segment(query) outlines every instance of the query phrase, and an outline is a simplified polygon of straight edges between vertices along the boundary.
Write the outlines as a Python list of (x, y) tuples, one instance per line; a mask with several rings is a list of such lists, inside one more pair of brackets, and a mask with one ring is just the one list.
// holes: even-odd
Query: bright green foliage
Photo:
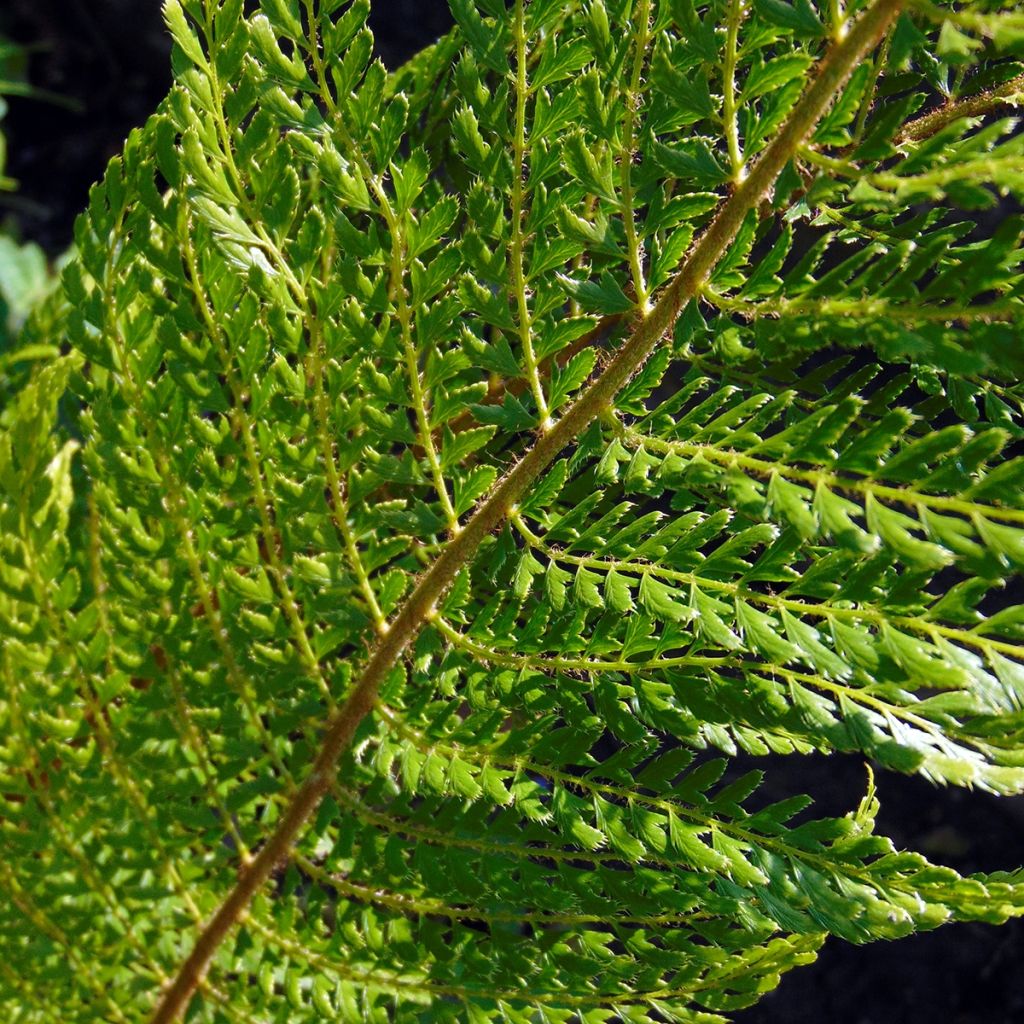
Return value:
[[(1001, 212), (1024, 192), (1024, 141), (1005, 114), (1020, 97), (1024, 19), (1013, 4), (909, 5), (862, 60), (819, 122), (795, 140), (774, 190), (754, 200), (706, 279), (686, 284), (692, 245), (794, 117), (827, 50), (871, 14), (866, 4), (666, 0), (452, 0), (458, 30), (393, 75), (372, 60), (365, 1), (167, 0), (178, 82), (162, 109), (111, 164), (77, 227), (78, 255), (64, 273), (66, 354), (44, 361), (3, 409), (0, 456), (0, 1014), (14, 1022), (145, 1021), (203, 928), (293, 804), (319, 749), (398, 630), (401, 643), (310, 819), (241, 918), (233, 912), (190, 1005), (190, 1021), (712, 1021), (752, 1003), (831, 935), (854, 942), (896, 937), (953, 920), (1001, 921), (1024, 912), (1024, 874), (962, 877), (874, 833), (875, 790), (843, 819), (814, 819), (800, 796), (765, 807), (756, 772), (721, 782), (727, 754), (846, 752), (936, 781), (1008, 794), (1024, 792), (1024, 610), (1006, 596), (1024, 562), (1021, 219)], [(611, 358), (684, 285), (697, 291), (651, 358), (576, 437), (559, 435)], [(478, 536), (496, 481), (553, 439), (544, 472)], [(421, 609), (414, 588), (450, 564), (459, 571), (441, 597)]]

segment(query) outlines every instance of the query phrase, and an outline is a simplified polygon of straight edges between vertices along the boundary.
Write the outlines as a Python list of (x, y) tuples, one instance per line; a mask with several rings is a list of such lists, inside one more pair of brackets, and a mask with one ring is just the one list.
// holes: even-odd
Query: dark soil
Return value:
[[(21, 191), (0, 213), (55, 255), (70, 242), (73, 218), (86, 203), (88, 190), (132, 127), (141, 124), (166, 92), (169, 82), (168, 44), (155, 0), (5, 0), (0, 8), (0, 33), (37, 47), (31, 62), (31, 82), (79, 102), (75, 112), (37, 101), (13, 100), (6, 125), (10, 146), (10, 173), (21, 180)], [(776, 992), (738, 1019), (750, 1024), (1017, 1024), (1024, 1019), (1024, 922), (998, 928), (960, 924), (891, 944), (857, 948), (835, 941), (826, 946), (816, 965), (792, 973)], [(902, 847), (915, 848), (962, 871), (1006, 869), (1024, 863), (1024, 802), (959, 791), (940, 791), (920, 780), (884, 774), (877, 779), (882, 806), (880, 825)], [(822, 814), (843, 814), (857, 804), (866, 780), (862, 764), (852, 758), (775, 758), (768, 766), (764, 797), (774, 800), (800, 791), (812, 793)], [(444, 0), (375, 0), (373, 24), (382, 58), (392, 66), (445, 30), (450, 20)]]

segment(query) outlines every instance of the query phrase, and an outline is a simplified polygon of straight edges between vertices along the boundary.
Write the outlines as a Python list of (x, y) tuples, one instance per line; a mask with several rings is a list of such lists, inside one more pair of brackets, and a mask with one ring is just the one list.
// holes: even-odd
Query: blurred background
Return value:
[[(8, 148), (7, 175), (20, 184), (17, 193), (0, 198), (0, 220), (13, 220), (26, 238), (37, 241), (53, 255), (69, 244), (74, 216), (86, 205), (88, 188), (101, 174), (108, 159), (119, 152), (129, 129), (142, 124), (166, 93), (170, 84), (169, 40), (160, 13), (160, 0), (1, 0), (0, 5), (0, 37), (21, 45), (0, 67), (0, 79), (27, 80), (35, 92), (30, 97), (8, 96), (9, 111), (2, 125)], [(452, 24), (446, 0), (387, 0), (375, 3), (371, 20), (381, 57), (393, 67), (444, 32)]]
[[(161, 19), (159, 0), (4, 0), (0, 6), (0, 81), (8, 108), (0, 129), (7, 142), (6, 169), (0, 148), (0, 176), (17, 180), (17, 191), (0, 191), (0, 226), (17, 241), (36, 243), (51, 260), (70, 245), (74, 217), (87, 203), (88, 189), (132, 128), (143, 123), (170, 85), (169, 44)], [(1024, 921), (998, 928), (960, 924), (896, 943), (858, 948), (832, 941), (814, 966), (793, 972), (758, 1006), (738, 1016), (738, 1024), (1018, 1024), (1024, 1019)], [(1003, 801), (983, 794), (938, 790), (923, 781), (882, 773), (877, 780), (882, 805), (879, 826), (901, 846), (914, 848), (961, 871), (1008, 869), (1024, 863), (1024, 798)], [(858, 758), (754, 758), (734, 769), (764, 768), (768, 776), (760, 796), (766, 803), (801, 791), (815, 796), (819, 813), (840, 816), (857, 805), (867, 776)], [(374, 0), (372, 23), (380, 56), (392, 67), (445, 31), (451, 22), (445, 0)]]

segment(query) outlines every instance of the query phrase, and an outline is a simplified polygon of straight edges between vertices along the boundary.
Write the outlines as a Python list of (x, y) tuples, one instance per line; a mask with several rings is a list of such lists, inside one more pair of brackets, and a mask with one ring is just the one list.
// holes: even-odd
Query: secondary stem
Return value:
[(744, 160), (739, 139), (735, 77), (738, 49), (738, 38), (739, 26), (744, 14), (744, 0), (731, 0), (728, 15), (726, 44), (723, 71), (723, 125), (729, 154), (731, 175), (734, 182), (742, 181), (744, 174)]
[(524, 270), (525, 249), (524, 220), (524, 185), (526, 142), (526, 105), (528, 89), (526, 66), (525, 0), (516, 0), (513, 21), (516, 55), (515, 106), (515, 122), (513, 138), (512, 199), (510, 263), (512, 289), (516, 299), (519, 334), (529, 382), (537, 409), (538, 421), (544, 430), (549, 426), (549, 410), (532, 341), (532, 319)]
[(650, 21), (651, 9), (650, 0), (641, 0), (636, 15), (637, 33), (632, 74), (625, 96), (625, 115), (623, 152), (620, 159), (621, 207), (634, 292), (638, 307), (645, 314), (649, 308), (648, 300), (649, 294), (643, 268), (643, 243), (638, 236), (635, 219), (636, 215), (632, 171), (636, 145), (636, 123), (641, 81), (650, 39)]
[(1002, 106), (1018, 106), (1024, 103), (1024, 73), (989, 91), (955, 102), (949, 103), (907, 124), (897, 137), (897, 143), (919, 142), (930, 137), (940, 130), (958, 119), (983, 115)]

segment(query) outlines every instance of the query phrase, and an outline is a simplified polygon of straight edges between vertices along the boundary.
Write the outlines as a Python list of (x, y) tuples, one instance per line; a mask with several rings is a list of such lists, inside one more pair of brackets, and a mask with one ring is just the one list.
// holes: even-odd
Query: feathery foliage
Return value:
[(76, 229), (77, 255), (21, 342), (64, 341), (25, 378), (0, 377), (0, 1012), (10, 1021), (302, 1021), (711, 1022), (751, 1004), (832, 937), (867, 943), (959, 920), (1001, 921), (1024, 912), (1024, 873), (963, 877), (876, 834), (874, 786), (845, 818), (813, 818), (803, 797), (758, 803), (759, 772), (721, 781), (731, 754), (855, 753), (887, 768), (1007, 795), (1024, 791), (1024, 612), (1011, 587), (1024, 562), (1021, 219), (1003, 212), (1024, 193), (1024, 142), (1007, 113), (1023, 94), (1024, 17), (1012, 4), (782, 0), (451, 0), (458, 29), (394, 74), (372, 60), (366, 0), (165, 0), (177, 78), (168, 100), (111, 164)]

